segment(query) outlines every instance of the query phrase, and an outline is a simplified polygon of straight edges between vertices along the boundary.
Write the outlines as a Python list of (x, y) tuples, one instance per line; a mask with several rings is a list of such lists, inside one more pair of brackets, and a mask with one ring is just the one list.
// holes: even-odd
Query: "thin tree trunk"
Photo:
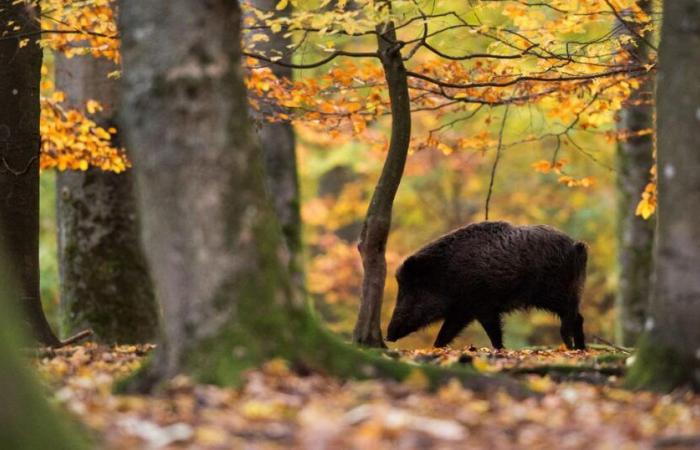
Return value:
[(378, 49), (384, 70), (390, 97), (392, 115), (391, 136), (388, 152), (380, 177), (374, 191), (363, 226), (358, 247), (361, 255), (364, 273), (360, 308), (353, 335), (353, 341), (361, 345), (375, 347), (385, 347), (380, 326), (381, 312), (386, 275), (386, 266), (385, 251), (391, 224), (393, 202), (402, 177), (410, 142), (411, 126), (411, 116), (407, 77), (401, 54), (401, 47), (397, 40), (394, 24), (390, 22), (378, 27)]
[[(92, 329), (96, 340), (107, 343), (131, 343), (151, 341), (157, 334), (157, 309), (152, 286), (139, 240), (138, 218), (133, 189), (134, 182), (131, 170), (118, 174), (91, 168), (86, 171), (65, 171), (57, 173), (57, 215), (62, 319), (66, 332), (71, 333), (87, 328)], [(116, 125), (117, 82), (106, 77), (114, 68), (114, 63), (89, 56), (68, 58), (56, 55), (56, 86), (66, 93), (69, 106), (82, 110), (89, 99), (96, 100), (104, 107), (97, 120), (105, 127)], [(113, 139), (113, 146), (120, 146), (118, 139)]]
[[(640, 136), (634, 136), (618, 145), (619, 227), (619, 248), (618, 257), (620, 268), (617, 303), (618, 309), (618, 339), (624, 346), (631, 346), (635, 344), (642, 332), (647, 315), (650, 291), (650, 279), (652, 271), (652, 254), (655, 220), (651, 219), (646, 220), (636, 214), (637, 205), (649, 180), (649, 171), (653, 164), (653, 135), (648, 134)], [(623, 109), (619, 129), (633, 133), (654, 128), (653, 103), (654, 81), (651, 75), (630, 98), (627, 106)], [(637, 38), (635, 45), (629, 45), (628, 51), (633, 53), (642, 62), (648, 61), (650, 48)], [(639, 5), (646, 13), (651, 13), (651, 0), (639, 1)]]
[[(38, 30), (37, 11), (23, 2), (5, 2), (0, 10), (0, 31), (3, 35), (0, 45), (0, 190), (2, 197), (0, 204), (0, 247), (4, 247), (21, 286), (19, 302), (22, 306), (24, 317), (37, 340), (44, 345), (56, 346), (60, 343), (48, 324), (42, 309), (39, 286), (39, 157), (40, 145), (39, 126), (40, 104), (39, 90), (42, 50), (37, 44)], [(13, 35), (29, 36), (15, 39), (6, 37)]]
[(700, 67), (700, 4), (694, 0), (665, 1), (661, 43), (657, 93), (658, 149), (658, 202), (654, 270), (655, 276), (647, 335), (642, 338), (637, 360), (627, 380), (633, 386), (667, 390), (680, 385), (690, 385), (700, 391), (700, 228), (694, 215), (700, 208)]
[[(298, 277), (301, 281), (301, 264), (298, 260), (301, 250), (301, 228), (299, 184), (295, 148), (296, 141), (293, 126), (289, 121), (282, 121), (271, 123), (263, 120), (258, 130), (264, 157), (266, 176), (266, 181), (279, 222), (294, 262), (294, 270), (298, 272)], [(270, 55), (276, 52), (283, 54), (289, 53), (288, 45), (292, 44), (291, 37), (285, 37), (283, 33), (262, 32), (269, 36), (269, 41), (256, 43), (256, 49)], [(275, 11), (278, 0), (253, 0), (251, 4), (262, 11)], [(291, 68), (273, 64), (269, 67), (277, 77), (291, 79), (293, 74)], [(276, 11), (278, 15), (287, 15), (291, 9), (290, 5), (282, 12)], [(276, 111), (261, 111), (266, 115)]]
[(434, 385), (455, 376), (477, 391), (505, 386), (503, 381), (474, 374), (468, 368), (449, 373), (434, 367), (416, 368), (367, 353), (340, 341), (321, 327), (289, 275), (287, 247), (284, 243), (274, 211), (266, 196), (262, 155), (248, 121), (246, 94), (240, 67), (239, 3), (226, 0), (195, 2), (188, 0), (125, 0), (119, 5), (124, 67), (124, 118), (126, 139), (135, 161), (146, 253), (165, 318), (161, 343), (149, 365), (125, 386), (126, 390), (149, 391), (177, 373), (186, 373), (200, 381), (222, 384), (237, 383), (241, 371), (273, 357), (284, 357), (297, 367), (350, 377), (384, 376), (401, 379), (420, 369)]

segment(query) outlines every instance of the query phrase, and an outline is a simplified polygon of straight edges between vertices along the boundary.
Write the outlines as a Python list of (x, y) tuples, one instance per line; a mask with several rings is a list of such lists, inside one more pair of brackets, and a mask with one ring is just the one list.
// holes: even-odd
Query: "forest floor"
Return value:
[(684, 391), (665, 396), (648, 392), (631, 392), (618, 387), (631, 353), (623, 349), (598, 345), (586, 351), (567, 351), (563, 349), (533, 349), (496, 351), (484, 348), (402, 351), (389, 351), (387, 357), (428, 364), (469, 364), (484, 373), (504, 372), (517, 377), (538, 395), (519, 401), (502, 392), (488, 397), (465, 390), (455, 381), (433, 393), (425, 391), (421, 378), (402, 383), (383, 381), (342, 381), (321, 375), (301, 376), (292, 372), (283, 360), (270, 360), (262, 369), (248, 373), (243, 387), (235, 389), (198, 385), (183, 377), (175, 379), (161, 395), (153, 397), (112, 394), (113, 381), (134, 371), (154, 346), (127, 346), (107, 347), (90, 344), (42, 352), (37, 360), (38, 368), (53, 398), (92, 430), (101, 448), (112, 450), (157, 449), (395, 449), (611, 449), (618, 450), (646, 448), (683, 449), (700, 448), (700, 396)]

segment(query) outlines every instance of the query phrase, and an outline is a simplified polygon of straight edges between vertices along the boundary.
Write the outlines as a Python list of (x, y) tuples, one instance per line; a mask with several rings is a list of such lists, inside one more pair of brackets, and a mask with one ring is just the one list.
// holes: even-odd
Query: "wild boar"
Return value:
[(561, 319), (561, 337), (567, 348), (585, 349), (583, 318), (578, 311), (586, 274), (587, 248), (584, 243), (575, 241), (564, 233), (546, 225), (516, 226), (500, 221), (487, 221), (468, 225), (443, 236), (428, 244), (404, 261), (397, 271), (396, 277), (399, 285), (396, 305), (388, 328), (387, 341), (395, 341), (431, 323), (445, 319), (434, 343), (434, 347), (445, 347), (468, 325), (475, 319), (482, 325), (495, 348), (502, 348), (502, 315), (513, 311), (536, 308), (552, 312)]

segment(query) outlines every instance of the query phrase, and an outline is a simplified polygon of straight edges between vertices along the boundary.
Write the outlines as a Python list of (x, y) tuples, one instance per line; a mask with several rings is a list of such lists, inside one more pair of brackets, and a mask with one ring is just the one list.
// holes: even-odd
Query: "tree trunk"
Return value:
[(700, 265), (700, 228), (694, 213), (700, 209), (700, 68), (700, 4), (695, 0), (674, 0), (664, 2), (664, 8), (657, 95), (658, 146), (657, 150), (658, 172), (658, 205), (654, 268), (655, 277), (646, 336), (642, 338), (637, 360), (627, 380), (633, 386), (667, 390), (682, 385), (691, 385), (700, 391), (700, 277), (697, 272)]
[[(634, 136), (618, 145), (619, 227), (619, 246), (618, 257), (620, 268), (617, 303), (618, 311), (618, 339), (622, 345), (631, 346), (636, 343), (643, 330), (648, 308), (650, 291), (650, 280), (652, 269), (652, 253), (655, 219), (646, 220), (636, 214), (637, 205), (650, 177), (649, 171), (653, 164), (653, 136), (648, 134), (641, 136)], [(653, 103), (654, 81), (650, 74), (648, 79), (634, 92), (623, 110), (619, 127), (621, 131), (635, 132), (654, 128)], [(628, 51), (633, 53), (639, 61), (646, 62), (649, 58), (649, 47), (638, 38), (634, 45), (630, 45)], [(651, 0), (639, 1), (639, 5), (646, 13), (651, 13)]]
[(391, 135), (387, 156), (379, 179), (374, 191), (363, 226), (358, 247), (361, 255), (364, 273), (360, 308), (353, 335), (353, 341), (361, 345), (373, 347), (385, 347), (380, 326), (381, 312), (386, 275), (386, 266), (385, 251), (391, 224), (393, 202), (402, 177), (410, 142), (411, 126), (411, 116), (407, 77), (401, 53), (401, 46), (397, 41), (394, 24), (390, 22), (378, 27), (378, 49), (384, 70), (390, 98), (392, 116)]
[(67, 424), (49, 406), (44, 398), (40, 387), (30, 370), (25, 366), (17, 349), (24, 346), (25, 342), (19, 338), (22, 334), (12, 319), (17, 295), (9, 282), (8, 265), (0, 262), (0, 406), (0, 447), (4, 449), (23, 450), (51, 449), (56, 450), (78, 450), (88, 448), (81, 434)]
[(266, 198), (262, 156), (248, 121), (246, 94), (240, 67), (240, 10), (237, 2), (218, 0), (195, 2), (188, 0), (127, 0), (120, 3), (124, 90), (123, 114), (127, 143), (135, 159), (145, 250), (164, 315), (164, 335), (151, 363), (123, 388), (132, 391), (149, 391), (177, 373), (186, 373), (200, 381), (221, 384), (237, 383), (241, 371), (273, 357), (285, 357), (296, 367), (353, 377), (387, 376), (401, 380), (418, 369), (434, 384), (456, 375), (475, 390), (504, 386), (502, 381), (478, 375), (467, 369), (449, 373), (434, 367), (415, 368), (348, 346), (322, 328), (289, 278), (287, 252), (273, 208)]
[[(157, 309), (152, 286), (139, 240), (138, 218), (133, 189), (134, 182), (131, 170), (118, 174), (91, 168), (86, 171), (63, 171), (57, 173), (57, 215), (62, 319), (67, 333), (71, 333), (87, 328), (91, 328), (97, 341), (107, 343), (134, 343), (151, 341), (157, 333)], [(114, 70), (114, 63), (89, 56), (68, 58), (56, 55), (56, 86), (66, 93), (70, 108), (83, 109), (88, 99), (97, 100), (104, 108), (97, 120), (105, 127), (116, 125), (115, 121), (118, 83), (107, 78), (107, 74)], [(114, 146), (120, 145), (115, 139)]]
[[(301, 281), (301, 264), (298, 260), (301, 250), (301, 228), (299, 183), (296, 158), (294, 129), (290, 121), (283, 121), (271, 123), (263, 120), (260, 125), (258, 131), (264, 157), (266, 176), (266, 181), (279, 222), (282, 228), (283, 234), (294, 262), (294, 270), (298, 272)], [(283, 33), (262, 32), (269, 36), (269, 41), (256, 43), (256, 49), (268, 54), (275, 51), (285, 54), (289, 53), (288, 45), (292, 43), (291, 38), (285, 37)], [(252, 6), (264, 11), (275, 11), (278, 0), (252, 0)], [(269, 67), (277, 77), (291, 79), (293, 74), (291, 68), (274, 64)], [(276, 14), (288, 14), (292, 7), (288, 6), (285, 10)], [(276, 111), (262, 111), (263, 114), (270, 114)], [(255, 32), (260, 35), (260, 30)]]
[[(40, 104), (39, 88), (42, 59), (42, 49), (37, 45), (38, 31), (37, 11), (23, 2), (6, 2), (0, 10), (0, 31), (3, 37), (0, 44), (0, 191), (2, 198), (0, 205), (0, 247), (4, 247), (21, 286), (19, 302), (22, 306), (24, 317), (37, 340), (44, 345), (58, 345), (59, 341), (50, 328), (43, 313), (40, 296), (38, 247), (39, 231), (39, 159), (40, 143), (39, 126)], [(22, 39), (7, 38), (13, 35), (30, 36)]]

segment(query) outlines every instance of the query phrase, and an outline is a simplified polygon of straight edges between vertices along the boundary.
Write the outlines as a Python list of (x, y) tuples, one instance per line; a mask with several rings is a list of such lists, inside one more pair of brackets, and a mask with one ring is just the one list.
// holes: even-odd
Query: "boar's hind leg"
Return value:
[(583, 331), (583, 318), (581, 314), (577, 312), (561, 315), (561, 336), (564, 343), (568, 349), (585, 349), (585, 339)]
[(572, 324), (570, 319), (562, 315), (561, 319), (561, 323), (560, 332), (562, 340), (568, 350), (573, 348), (572, 329)]
[(574, 348), (577, 349), (582, 349), (582, 350), (586, 348), (585, 342), (585, 338), (583, 330), (583, 318), (580, 313), (576, 313), (575, 318), (573, 322), (573, 334)]
[(453, 314), (447, 316), (439, 332), (434, 344), (434, 347), (438, 348), (447, 346), (473, 319), (470, 317), (464, 317), (457, 314)]
[(479, 318), (478, 320), (486, 332), (494, 348), (499, 349), (503, 349), (502, 334), (502, 322), (500, 314), (495, 314), (487, 317)]

